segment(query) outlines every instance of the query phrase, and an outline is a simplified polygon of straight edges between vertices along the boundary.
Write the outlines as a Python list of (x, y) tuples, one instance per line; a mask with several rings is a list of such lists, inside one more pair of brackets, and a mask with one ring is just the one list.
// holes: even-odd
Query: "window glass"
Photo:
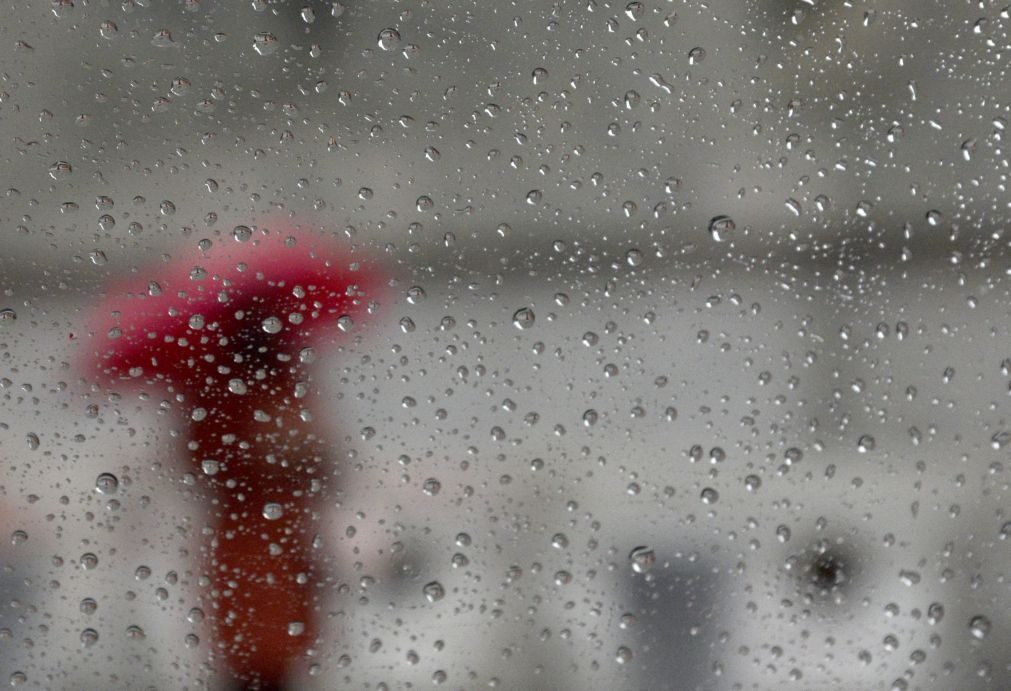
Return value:
[(1010, 689), (1011, 248), (1008, 236), (1008, 8), (993, 2), (867, 0), (617, 1), (17, 0), (0, 26), (0, 162), (0, 515), (9, 537), (0, 546), (0, 683), (35, 689), (704, 689)]

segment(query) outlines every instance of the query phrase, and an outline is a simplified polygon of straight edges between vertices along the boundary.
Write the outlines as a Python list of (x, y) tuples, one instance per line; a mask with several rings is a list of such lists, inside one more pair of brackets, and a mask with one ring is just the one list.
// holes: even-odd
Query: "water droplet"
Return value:
[(535, 315), (532, 309), (527, 306), (516, 311), (513, 315), (513, 323), (516, 328), (523, 330), (529, 329), (534, 325), (535, 319)]
[(874, 437), (870, 435), (863, 435), (858, 439), (857, 448), (860, 453), (867, 453), (874, 450), (876, 446), (876, 441)]
[(985, 615), (976, 615), (969, 621), (969, 630), (971, 635), (978, 640), (984, 640), (990, 632), (992, 627), (991, 621)]
[(425, 290), (420, 286), (413, 286), (407, 289), (407, 303), (414, 305), (419, 304), (426, 296)]
[(708, 505), (715, 504), (719, 499), (719, 493), (715, 489), (707, 487), (702, 490), (700, 496), (703, 503)]
[(629, 558), (632, 570), (636, 573), (646, 573), (652, 568), (656, 560), (655, 552), (651, 548), (644, 546), (637, 546), (630, 551)]
[(379, 33), (377, 39), (377, 43), (380, 48), (385, 51), (391, 51), (396, 49), (401, 40), (401, 36), (397, 30), (393, 28), (384, 28)]
[(269, 32), (261, 32), (254, 35), (254, 42), (253, 46), (255, 51), (262, 56), (266, 56), (275, 52), (279, 46), (279, 40), (275, 35)]
[(719, 215), (712, 218), (709, 224), (709, 232), (712, 238), (717, 242), (723, 242), (732, 239), (736, 226), (735, 222), (729, 216)]
[(99, 27), (100, 36), (107, 40), (115, 39), (118, 35), (119, 29), (117, 23), (111, 20), (103, 20)]
[(228, 386), (228, 390), (232, 393), (241, 395), (246, 393), (248, 389), (246, 383), (241, 379), (237, 378), (229, 379)]
[(49, 170), (49, 174), (54, 180), (58, 180), (68, 177), (72, 172), (72, 168), (71, 164), (65, 161), (57, 161), (50, 166)]
[(252, 231), (248, 226), (242, 225), (238, 225), (233, 228), (233, 236), (236, 241), (241, 242), (246, 242), (252, 238)]
[(264, 518), (271, 521), (280, 519), (284, 515), (284, 510), (282, 505), (276, 502), (267, 502), (262, 509), (262, 514)]
[(92, 647), (99, 639), (99, 635), (96, 630), (89, 628), (83, 630), (80, 635), (80, 640), (83, 647)]
[(341, 315), (337, 320), (337, 325), (339, 330), (346, 333), (350, 332), (354, 326), (354, 322), (352, 317), (348, 315)]
[(167, 29), (161, 29), (152, 36), (151, 44), (159, 48), (170, 48), (175, 44), (171, 32)]
[(432, 581), (423, 586), (423, 593), (428, 602), (433, 603), (443, 599), (445, 596), (445, 590), (441, 583), (437, 581)]
[(279, 317), (273, 316), (269, 316), (262, 321), (261, 326), (263, 331), (269, 334), (278, 334), (283, 328), (283, 322)]
[(9, 325), (16, 321), (17, 315), (15, 310), (11, 308), (4, 308), (0, 310), (0, 325)]
[(96, 477), (95, 487), (96, 491), (104, 495), (111, 495), (117, 492), (119, 485), (119, 480), (113, 473), (101, 473)]

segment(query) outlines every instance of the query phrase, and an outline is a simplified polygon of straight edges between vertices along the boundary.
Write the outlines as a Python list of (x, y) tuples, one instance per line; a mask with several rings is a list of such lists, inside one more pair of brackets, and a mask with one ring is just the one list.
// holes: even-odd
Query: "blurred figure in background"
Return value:
[(90, 372), (113, 389), (161, 388), (171, 395), (187, 439), (180, 453), (196, 464), (212, 520), (203, 566), (210, 583), (203, 600), (216, 631), (212, 649), (238, 679), (249, 681), (254, 689), (279, 689), (318, 635), (320, 518), (335, 469), (329, 434), (314, 421), (315, 388), (309, 372), (317, 347), (351, 337), (361, 319), (374, 310), (382, 281), (378, 268), (361, 266), (361, 260), (306, 232), (295, 233), (282, 226), (256, 230), (240, 225), (231, 244), (222, 243), (176, 259), (171, 265), (110, 288), (95, 315)]

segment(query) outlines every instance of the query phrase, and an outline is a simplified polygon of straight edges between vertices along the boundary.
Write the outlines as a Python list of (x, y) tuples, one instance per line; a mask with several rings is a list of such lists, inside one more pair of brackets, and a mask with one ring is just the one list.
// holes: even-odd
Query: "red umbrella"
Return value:
[(356, 323), (373, 311), (380, 284), (376, 268), (315, 235), (282, 231), (249, 233), (239, 228), (236, 239), (153, 269), (109, 290), (92, 323), (94, 347), (88, 362), (90, 373), (109, 387), (156, 385), (174, 394), (189, 434), (186, 454), (200, 467), (214, 525), (202, 568), (211, 580), (210, 615), (215, 627), (214, 647), (238, 679), (254, 681), (264, 688), (279, 686), (318, 634), (313, 546), (326, 481), (331, 472), (328, 446), (312, 416), (306, 366), (314, 359), (310, 346), (348, 339)]

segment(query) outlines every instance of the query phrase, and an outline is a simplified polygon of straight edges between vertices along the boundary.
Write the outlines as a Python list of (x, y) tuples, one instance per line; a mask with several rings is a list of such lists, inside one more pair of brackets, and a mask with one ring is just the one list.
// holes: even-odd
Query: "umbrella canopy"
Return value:
[(380, 288), (369, 265), (333, 241), (303, 232), (262, 231), (240, 241), (227, 242), (175, 259), (172, 263), (142, 271), (107, 291), (108, 298), (99, 306), (90, 325), (95, 344), (84, 369), (98, 380), (109, 383), (131, 380), (150, 383), (159, 381), (185, 388), (194, 398), (220, 395), (217, 384), (234, 365), (275, 363), (294, 354), (292, 350), (322, 343), (352, 329), (356, 321), (369, 311)]

